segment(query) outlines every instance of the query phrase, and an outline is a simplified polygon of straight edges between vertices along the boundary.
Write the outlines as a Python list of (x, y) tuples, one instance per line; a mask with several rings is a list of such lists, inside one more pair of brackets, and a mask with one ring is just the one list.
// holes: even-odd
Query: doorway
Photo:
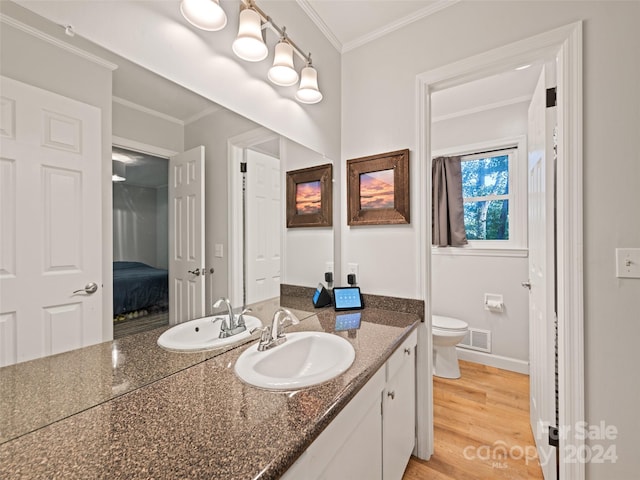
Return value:
[[(270, 217), (277, 216), (282, 200), (280, 159), (281, 149), (280, 136), (264, 128), (258, 128), (228, 139), (229, 190), (230, 205), (229, 226), (229, 246), (238, 246), (229, 250), (229, 298), (233, 306), (240, 305), (244, 308), (248, 304), (279, 295), (282, 241), (280, 228), (281, 222), (278, 218), (267, 219), (263, 217), (259, 226), (257, 220), (260, 216), (256, 209), (260, 203), (269, 204)], [(256, 183), (271, 183), (263, 193), (256, 191)], [(270, 237), (270, 244), (255, 243), (266, 237)], [(254, 261), (249, 261), (249, 249)], [(253, 283), (249, 289), (249, 281)], [(253, 191), (247, 192), (248, 187)], [(246, 171), (253, 168), (253, 172)]]
[[(583, 319), (582, 300), (582, 254), (574, 249), (582, 245), (582, 223), (581, 90), (582, 79), (581, 54), (581, 23), (575, 23), (423, 74), (418, 76), (418, 150), (419, 166), (422, 170), (420, 181), (423, 192), (431, 192), (431, 93), (538, 60), (545, 60), (551, 56), (556, 59), (558, 79), (558, 153), (560, 160), (557, 173), (557, 199), (558, 213), (557, 224), (558, 254), (558, 334), (559, 338), (558, 361), (559, 389), (559, 425), (575, 425), (584, 419), (584, 374), (581, 359), (584, 346), (582, 330)], [(427, 422), (433, 418), (432, 383), (429, 376), (422, 386), (418, 376), (418, 400), (425, 408), (423, 424), (418, 426), (418, 455), (428, 459), (433, 450), (433, 430)], [(430, 371), (432, 349), (431, 342), (431, 283), (432, 265), (428, 259), (424, 271), (426, 310), (426, 344), (422, 357), (426, 372)], [(584, 478), (584, 465), (562, 462), (568, 445), (577, 449), (584, 442), (578, 438), (559, 438), (560, 478)], [(422, 232), (421, 247), (429, 252), (431, 232), (431, 197), (427, 194), (421, 199), (427, 221)]]
[(112, 150), (113, 172), (112, 182), (113, 194), (113, 283), (114, 339), (127, 335), (169, 325), (168, 247), (169, 234), (168, 225), (168, 184), (169, 158), (115, 146)]

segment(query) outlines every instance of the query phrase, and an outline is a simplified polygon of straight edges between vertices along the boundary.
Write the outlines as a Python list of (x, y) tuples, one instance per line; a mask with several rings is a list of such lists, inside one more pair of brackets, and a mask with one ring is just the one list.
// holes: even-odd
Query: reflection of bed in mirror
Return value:
[(141, 262), (127, 261), (114, 261), (113, 266), (113, 300), (114, 316), (119, 317), (131, 312), (136, 312), (147, 309), (166, 310), (168, 303), (168, 271), (156, 268)]

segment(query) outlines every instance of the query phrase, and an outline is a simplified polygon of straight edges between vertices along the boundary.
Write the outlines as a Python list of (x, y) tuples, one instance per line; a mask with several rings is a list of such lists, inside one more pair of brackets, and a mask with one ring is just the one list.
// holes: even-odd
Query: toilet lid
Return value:
[(462, 320), (450, 317), (443, 316), (437, 315), (432, 315), (432, 326), (436, 328), (446, 329), (451, 330), (464, 330), (468, 328), (468, 324)]

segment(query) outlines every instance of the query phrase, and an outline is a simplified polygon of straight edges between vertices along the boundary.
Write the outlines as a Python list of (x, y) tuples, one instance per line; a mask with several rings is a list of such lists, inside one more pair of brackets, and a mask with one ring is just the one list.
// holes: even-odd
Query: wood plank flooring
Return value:
[(461, 379), (452, 380), (434, 377), (434, 432), (435, 438), (434, 453), (428, 462), (412, 457), (402, 480), (481, 480), (489, 479), (532, 480), (543, 479), (529, 422), (529, 376), (469, 362), (460, 361)]

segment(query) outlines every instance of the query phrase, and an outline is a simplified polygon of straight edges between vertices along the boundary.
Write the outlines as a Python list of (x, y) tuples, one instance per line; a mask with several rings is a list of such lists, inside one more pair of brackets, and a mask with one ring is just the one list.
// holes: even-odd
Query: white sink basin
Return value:
[(347, 370), (354, 361), (355, 353), (353, 346), (345, 339), (336, 335), (322, 332), (300, 332), (287, 334), (287, 342), (268, 350), (261, 352), (257, 350), (258, 344), (251, 346), (240, 355), (235, 365), (235, 371), (239, 378), (245, 382), (254, 386), (270, 390), (292, 390), (320, 384), (334, 378)]
[(219, 338), (222, 321), (214, 321), (215, 319), (223, 318), (227, 321), (229, 315), (217, 315), (196, 319), (176, 325), (160, 335), (157, 342), (159, 346), (170, 350), (181, 351), (193, 351), (208, 350), (230, 345), (248, 338), (252, 329), (261, 327), (262, 323), (258, 318), (245, 314), (244, 317), (246, 328), (244, 332), (225, 338)]

